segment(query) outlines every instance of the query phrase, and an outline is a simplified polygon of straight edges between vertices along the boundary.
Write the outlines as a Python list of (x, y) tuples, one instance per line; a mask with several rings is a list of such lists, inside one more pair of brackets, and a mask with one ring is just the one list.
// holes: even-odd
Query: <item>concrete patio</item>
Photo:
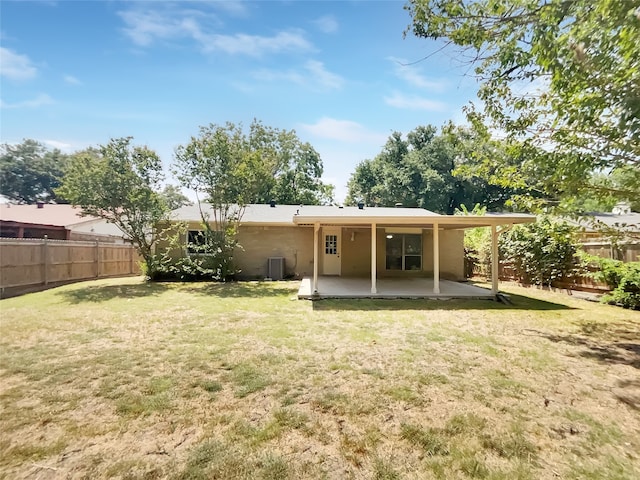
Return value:
[(367, 278), (357, 278), (330, 276), (319, 276), (318, 281), (318, 293), (314, 295), (312, 287), (313, 280), (310, 276), (302, 279), (298, 293), (298, 299), (348, 298), (424, 298), (445, 299), (456, 298), (479, 299), (494, 299), (495, 297), (491, 290), (464, 283), (445, 280), (440, 280), (440, 293), (433, 293), (433, 278), (377, 278), (377, 293), (371, 293), (371, 280)]

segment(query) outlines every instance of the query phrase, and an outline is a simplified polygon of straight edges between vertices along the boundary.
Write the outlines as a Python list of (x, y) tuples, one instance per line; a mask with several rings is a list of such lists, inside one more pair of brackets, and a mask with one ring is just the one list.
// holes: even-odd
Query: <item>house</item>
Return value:
[(595, 255), (605, 258), (611, 258), (628, 262), (640, 261), (640, 213), (632, 212), (630, 206), (624, 202), (620, 202), (609, 212), (594, 212), (583, 218), (569, 221), (580, 228), (579, 241), (586, 252)]
[[(464, 280), (464, 260), (463, 241), (465, 228), (491, 227), (493, 234), (493, 251), (497, 253), (497, 239), (500, 227), (536, 221), (534, 216), (518, 214), (499, 214), (480, 216), (456, 216), (442, 215), (420, 208), (396, 208), (366, 207), (361, 204), (357, 207), (282, 205), (270, 204), (248, 204), (241, 218), (237, 239), (242, 248), (235, 253), (235, 263), (240, 270), (239, 279), (274, 277), (274, 270), (280, 276), (304, 279), (311, 295), (323, 295), (322, 278), (329, 285), (328, 279), (359, 279), (366, 282), (367, 297), (379, 295), (378, 282), (384, 280), (430, 279), (429, 293), (439, 296), (442, 282)], [(173, 221), (186, 222), (188, 231), (182, 242), (185, 247), (170, 254), (175, 257), (189, 255), (187, 238), (191, 238), (202, 229), (200, 207), (192, 204), (171, 212)], [(215, 213), (208, 204), (200, 204), (206, 217), (213, 218)], [(497, 264), (491, 293), (497, 293)]]
[(57, 240), (96, 241), (107, 243), (127, 243), (123, 237), (123, 233), (116, 225), (108, 223), (104, 219), (88, 216), (82, 216), (80, 209), (66, 204), (47, 204), (40, 202), (35, 205), (0, 204), (0, 237), (9, 238), (45, 238)]

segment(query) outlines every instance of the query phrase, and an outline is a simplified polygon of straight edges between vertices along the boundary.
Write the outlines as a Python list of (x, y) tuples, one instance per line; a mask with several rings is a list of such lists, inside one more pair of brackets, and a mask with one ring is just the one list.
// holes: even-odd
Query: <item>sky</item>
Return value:
[(168, 172), (175, 148), (197, 135), (200, 126), (233, 122), (248, 126), (255, 118), (272, 127), (294, 131), (320, 153), (324, 167), (323, 180), (336, 186), (336, 201), (342, 202), (347, 192), (347, 181), (359, 163), (378, 154), (393, 131), (405, 134), (420, 125), (441, 126), (446, 122), (464, 123), (463, 106), (476, 99), (477, 85), (458, 53), (434, 41), (403, 34), (411, 21), (402, 1), (200, 1), (161, 2), (139, 1), (1, 1), (0, 8), (0, 142), (16, 144), (29, 137), (66, 152), (106, 143), (112, 138), (132, 136), (136, 145), (145, 145), (159, 153)]

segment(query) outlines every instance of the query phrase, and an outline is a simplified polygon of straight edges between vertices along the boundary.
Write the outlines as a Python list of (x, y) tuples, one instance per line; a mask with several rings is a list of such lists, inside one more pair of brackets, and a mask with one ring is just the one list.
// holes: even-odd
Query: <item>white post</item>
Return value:
[(318, 256), (319, 233), (320, 227), (319, 223), (314, 223), (314, 263), (312, 294), (318, 294), (318, 260), (319, 254)]
[(377, 227), (376, 223), (372, 223), (371, 228), (371, 293), (376, 295), (377, 291), (377, 234)]
[(491, 269), (492, 291), (493, 294), (498, 294), (499, 269), (498, 236), (496, 225), (492, 225), (491, 228)]
[(435, 294), (440, 294), (440, 276), (439, 253), (439, 226), (436, 222), (433, 225), (433, 269), (434, 267), (433, 292)]

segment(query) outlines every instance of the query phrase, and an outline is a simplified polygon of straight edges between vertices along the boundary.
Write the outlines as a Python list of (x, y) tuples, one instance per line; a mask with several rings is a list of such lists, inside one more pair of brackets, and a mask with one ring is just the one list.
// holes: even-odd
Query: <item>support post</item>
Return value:
[(318, 255), (319, 240), (319, 236), (320, 224), (315, 222), (314, 227), (314, 253), (313, 274), (313, 278), (312, 293), (317, 295), (318, 291), (318, 271), (319, 267), (318, 263), (319, 253)]
[(440, 254), (439, 245), (439, 226), (436, 222), (433, 225), (433, 266), (434, 270), (433, 287), (433, 294), (440, 294), (440, 271), (439, 252)]
[(499, 269), (499, 263), (498, 240), (498, 234), (496, 226), (492, 224), (491, 229), (491, 270), (492, 292), (494, 295), (498, 293)]
[(371, 228), (371, 294), (377, 294), (377, 227), (376, 223), (372, 223)]

